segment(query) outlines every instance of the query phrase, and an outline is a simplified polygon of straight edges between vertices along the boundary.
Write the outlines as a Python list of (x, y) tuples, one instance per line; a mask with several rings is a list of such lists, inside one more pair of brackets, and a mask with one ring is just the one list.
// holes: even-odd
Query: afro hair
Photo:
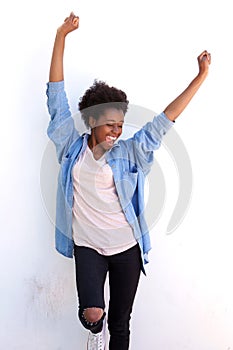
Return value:
[(118, 89), (114, 87), (111, 87), (104, 82), (95, 80), (93, 84), (90, 88), (86, 90), (85, 94), (81, 97), (78, 105), (80, 110), (81, 116), (87, 128), (89, 128), (89, 117), (91, 116), (97, 120), (101, 114), (102, 114), (109, 108), (115, 108), (123, 111), (124, 115), (126, 114), (128, 108), (128, 104), (127, 95), (123, 91)]

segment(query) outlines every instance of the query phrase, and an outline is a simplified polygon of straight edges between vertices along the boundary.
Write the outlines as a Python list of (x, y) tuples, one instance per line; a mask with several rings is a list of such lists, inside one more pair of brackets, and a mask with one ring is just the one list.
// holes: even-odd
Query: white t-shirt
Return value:
[(89, 247), (97, 250), (100, 254), (107, 255), (117, 254), (130, 248), (136, 244), (132, 228), (127, 221), (121, 207), (115, 188), (112, 171), (110, 167), (107, 163), (104, 154), (99, 160), (95, 160), (92, 152), (88, 146), (73, 168), (73, 181), (74, 191), (73, 214), (73, 238), (76, 245), (81, 246)]

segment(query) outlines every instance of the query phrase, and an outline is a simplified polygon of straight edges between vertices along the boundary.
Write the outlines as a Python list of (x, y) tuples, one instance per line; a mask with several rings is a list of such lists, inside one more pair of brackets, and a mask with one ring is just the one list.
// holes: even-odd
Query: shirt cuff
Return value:
[(50, 91), (54, 92), (62, 90), (64, 90), (64, 80), (56, 82), (49, 82), (47, 83), (47, 87)]
[(156, 118), (158, 118), (162, 125), (163, 125), (164, 129), (165, 130), (167, 131), (174, 125), (175, 121), (171, 121), (166, 115), (164, 112), (160, 113)]

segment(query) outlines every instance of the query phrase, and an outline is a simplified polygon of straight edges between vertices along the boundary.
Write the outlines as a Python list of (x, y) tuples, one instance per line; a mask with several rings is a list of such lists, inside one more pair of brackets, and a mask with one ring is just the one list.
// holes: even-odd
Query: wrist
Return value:
[(206, 70), (200, 70), (198, 74), (198, 75), (200, 78), (201, 79), (205, 79), (207, 77), (208, 73), (208, 69), (204, 69)]
[(59, 27), (57, 30), (56, 36), (59, 38), (64, 39), (65, 39), (65, 38), (67, 34), (62, 27)]
[(196, 77), (196, 81), (200, 84), (205, 80), (208, 74), (208, 71), (201, 72), (201, 70)]

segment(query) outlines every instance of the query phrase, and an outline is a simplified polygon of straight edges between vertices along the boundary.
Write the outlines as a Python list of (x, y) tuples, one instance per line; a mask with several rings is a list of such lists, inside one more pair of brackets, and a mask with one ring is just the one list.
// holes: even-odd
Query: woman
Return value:
[(129, 346), (129, 327), (130, 317), (141, 271), (145, 273), (144, 264), (148, 262), (147, 254), (151, 247), (148, 229), (145, 221), (143, 195), (145, 177), (150, 170), (153, 160), (153, 152), (160, 146), (163, 135), (167, 132), (195, 94), (207, 76), (210, 62), (210, 55), (206, 50), (198, 56), (199, 72), (187, 88), (156, 117), (127, 140), (118, 140), (121, 134), (128, 105), (127, 97), (124, 92), (101, 81), (95, 81), (80, 100), (79, 107), (83, 121), (91, 132), (80, 136), (74, 125), (64, 89), (63, 60), (66, 35), (79, 28), (79, 18), (72, 13), (57, 30), (50, 67), (49, 82), (47, 86), (48, 106), (51, 119), (48, 129), (48, 135), (55, 144), (59, 162), (61, 166), (58, 181), (56, 223), (56, 249), (66, 257), (75, 258), (77, 288), (79, 303), (79, 318), (84, 327), (89, 330), (87, 349), (107, 349), (105, 333), (106, 321), (104, 293), (104, 285), (107, 272), (109, 276), (109, 284), (110, 298), (108, 312), (108, 326), (110, 337), (109, 350), (127, 350)]

